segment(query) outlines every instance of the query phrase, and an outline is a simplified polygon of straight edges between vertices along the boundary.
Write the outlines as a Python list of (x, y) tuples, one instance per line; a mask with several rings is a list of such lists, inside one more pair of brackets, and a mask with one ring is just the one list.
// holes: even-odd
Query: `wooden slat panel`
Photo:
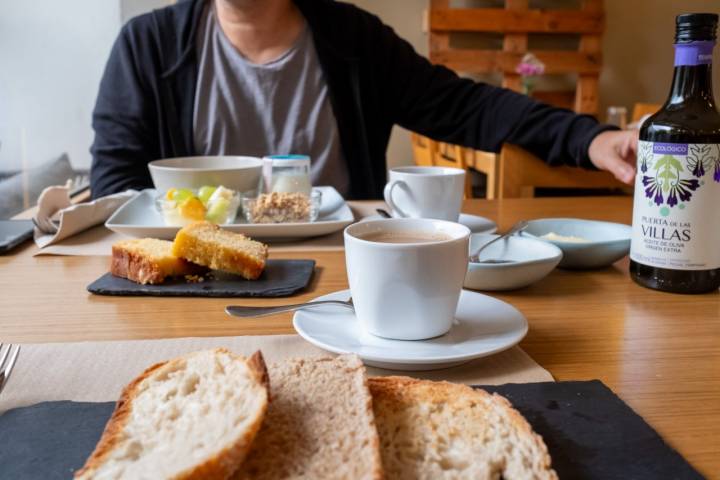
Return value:
[(581, 75), (578, 80), (576, 93), (576, 97), (574, 110), (579, 113), (597, 114), (598, 108), (598, 77), (594, 75), (590, 76)]
[[(430, 32), (429, 35), (429, 52), (447, 50), (450, 48), (449, 43), (450, 38), (449, 33), (437, 32), (433, 31), (431, 27), (429, 27)], [(430, 9), (449, 9), (449, 0), (430, 0)]]
[(523, 92), (522, 81), (521, 76), (517, 74), (506, 73), (503, 78), (501, 85), (502, 87), (518, 92)]
[[(430, 60), (434, 63), (442, 64), (452, 69), (467, 72), (500, 72), (513, 74), (523, 55), (519, 53), (490, 50), (469, 50), (451, 50), (435, 51), (430, 53)], [(574, 73), (587, 74), (599, 74), (601, 69), (601, 54), (589, 54), (570, 51), (537, 51), (536, 55), (546, 66), (545, 73), (550, 74)]]
[(575, 91), (535, 91), (533, 94), (533, 98), (551, 105), (563, 108), (574, 109), (575, 103)]
[[(527, 53), (528, 41), (528, 35), (524, 33), (505, 34), (503, 41), (503, 51), (521, 54)], [(518, 92), (522, 91), (522, 83), (520, 75), (513, 72), (504, 72), (501, 86)], [(529, 0), (506, 0), (505, 7), (507, 10), (526, 11), (529, 5)]]
[(555, 10), (551, 11), (539, 10), (510, 10), (494, 8), (431, 8), (430, 15), (430, 31), (496, 32), (519, 33), (602, 33), (604, 26), (604, 16), (600, 13), (588, 12), (577, 10)]

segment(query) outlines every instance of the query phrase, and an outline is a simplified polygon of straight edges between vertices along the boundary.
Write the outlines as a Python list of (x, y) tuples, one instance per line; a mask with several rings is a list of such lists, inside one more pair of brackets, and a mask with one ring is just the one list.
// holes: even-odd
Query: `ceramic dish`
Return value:
[[(354, 215), (340, 194), (332, 187), (314, 187), (322, 192), (322, 200), (317, 221), (300, 223), (264, 224), (249, 224), (244, 222), (239, 214), (236, 223), (221, 225), (227, 230), (244, 234), (256, 239), (271, 241), (290, 240), (324, 235), (341, 230), (354, 221)], [(147, 237), (172, 240), (180, 227), (166, 225), (162, 215), (154, 205), (158, 192), (152, 188), (141, 192), (117, 210), (104, 224), (107, 228), (118, 233), (140, 238)]]
[[(554, 244), (562, 250), (563, 258), (559, 265), (561, 268), (576, 269), (586, 269), (606, 267), (626, 256), (630, 250), (631, 229), (629, 225), (607, 222), (565, 218), (549, 218), (530, 221), (524, 235), (534, 236), (541, 240)], [(548, 239), (542, 237), (551, 233), (564, 237), (576, 237), (585, 241), (568, 241), (561, 238)]]
[[(540, 280), (546, 276), (556, 267), (563, 257), (562, 251), (554, 245), (526, 236), (512, 236), (507, 239), (496, 242), (481, 253), (480, 259), (512, 260), (512, 263), (469, 263), (464, 286), (474, 290), (497, 291), (520, 289)], [(470, 237), (470, 253), (482, 246), (500, 235), (475, 234)]]
[[(520, 342), (528, 332), (528, 324), (526, 318), (510, 304), (480, 293), (463, 290), (460, 297), (453, 326), (447, 334), (432, 339), (411, 341), (386, 339), (369, 334), (362, 328), (353, 311), (346, 308), (331, 306), (323, 306), (296, 312), (293, 321), (294, 328), (304, 339), (321, 348), (336, 353), (356, 353), (366, 365), (388, 369), (414, 371), (447, 368), (506, 350)], [(320, 297), (314, 300), (347, 300), (350, 296), (349, 289)]]
[(192, 156), (156, 160), (149, 163), (149, 169), (155, 188), (163, 193), (172, 188), (179, 188), (198, 189), (205, 185), (221, 185), (241, 193), (256, 191), (259, 187), (262, 173), (262, 160), (256, 157), (238, 156)]

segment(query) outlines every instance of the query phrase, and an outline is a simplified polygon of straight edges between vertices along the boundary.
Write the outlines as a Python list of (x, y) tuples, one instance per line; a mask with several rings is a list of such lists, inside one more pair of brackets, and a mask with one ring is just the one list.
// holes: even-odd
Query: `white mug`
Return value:
[(456, 222), (459, 216), (464, 192), (465, 171), (461, 169), (445, 167), (432, 167), (411, 166), (394, 168), (389, 171), (389, 180), (384, 190), (384, 199), (396, 217), (407, 218), (430, 218)]
[[(344, 235), (347, 273), (356, 316), (366, 332), (384, 338), (403, 340), (420, 340), (443, 335), (449, 331), (453, 322), (467, 269), (470, 229), (460, 224), (441, 220), (423, 219), (386, 219), (356, 223), (345, 228)], [(375, 236), (380, 234), (421, 236), (431, 239), (426, 242), (389, 243), (378, 240)]]

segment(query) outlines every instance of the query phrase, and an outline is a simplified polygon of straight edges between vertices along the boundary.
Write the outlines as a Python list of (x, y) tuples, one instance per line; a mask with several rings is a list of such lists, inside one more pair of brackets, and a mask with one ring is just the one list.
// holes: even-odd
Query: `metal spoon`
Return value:
[(376, 211), (381, 217), (386, 218), (393, 218), (391, 214), (387, 211), (381, 208), (377, 208)]
[(492, 263), (496, 264), (503, 263), (513, 263), (514, 260), (497, 259), (481, 260), (479, 258), (479, 254), (490, 245), (502, 239), (508, 238), (514, 234), (522, 231), (528, 227), (528, 221), (519, 221), (510, 229), (504, 234), (479, 247), (474, 253), (469, 256), (469, 261), (472, 263)]
[(286, 312), (326, 305), (332, 305), (346, 307), (354, 310), (352, 298), (347, 301), (337, 300), (327, 300), (295, 304), (291, 304), (279, 306), (264, 307), (244, 306), (227, 306), (224, 312), (232, 316), (247, 318), (266, 316)]

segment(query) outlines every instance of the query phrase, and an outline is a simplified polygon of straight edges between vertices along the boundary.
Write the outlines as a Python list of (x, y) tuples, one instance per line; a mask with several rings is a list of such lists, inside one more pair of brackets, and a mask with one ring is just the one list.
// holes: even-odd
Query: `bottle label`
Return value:
[(639, 263), (654, 267), (679, 270), (706, 270), (720, 268), (720, 151), (720, 144), (687, 144), (640, 141), (638, 148), (638, 164), (635, 188), (630, 258)]
[(675, 66), (686, 66), (709, 65), (712, 63), (712, 57), (714, 42), (712, 41), (695, 41), (695, 42), (675, 44)]

